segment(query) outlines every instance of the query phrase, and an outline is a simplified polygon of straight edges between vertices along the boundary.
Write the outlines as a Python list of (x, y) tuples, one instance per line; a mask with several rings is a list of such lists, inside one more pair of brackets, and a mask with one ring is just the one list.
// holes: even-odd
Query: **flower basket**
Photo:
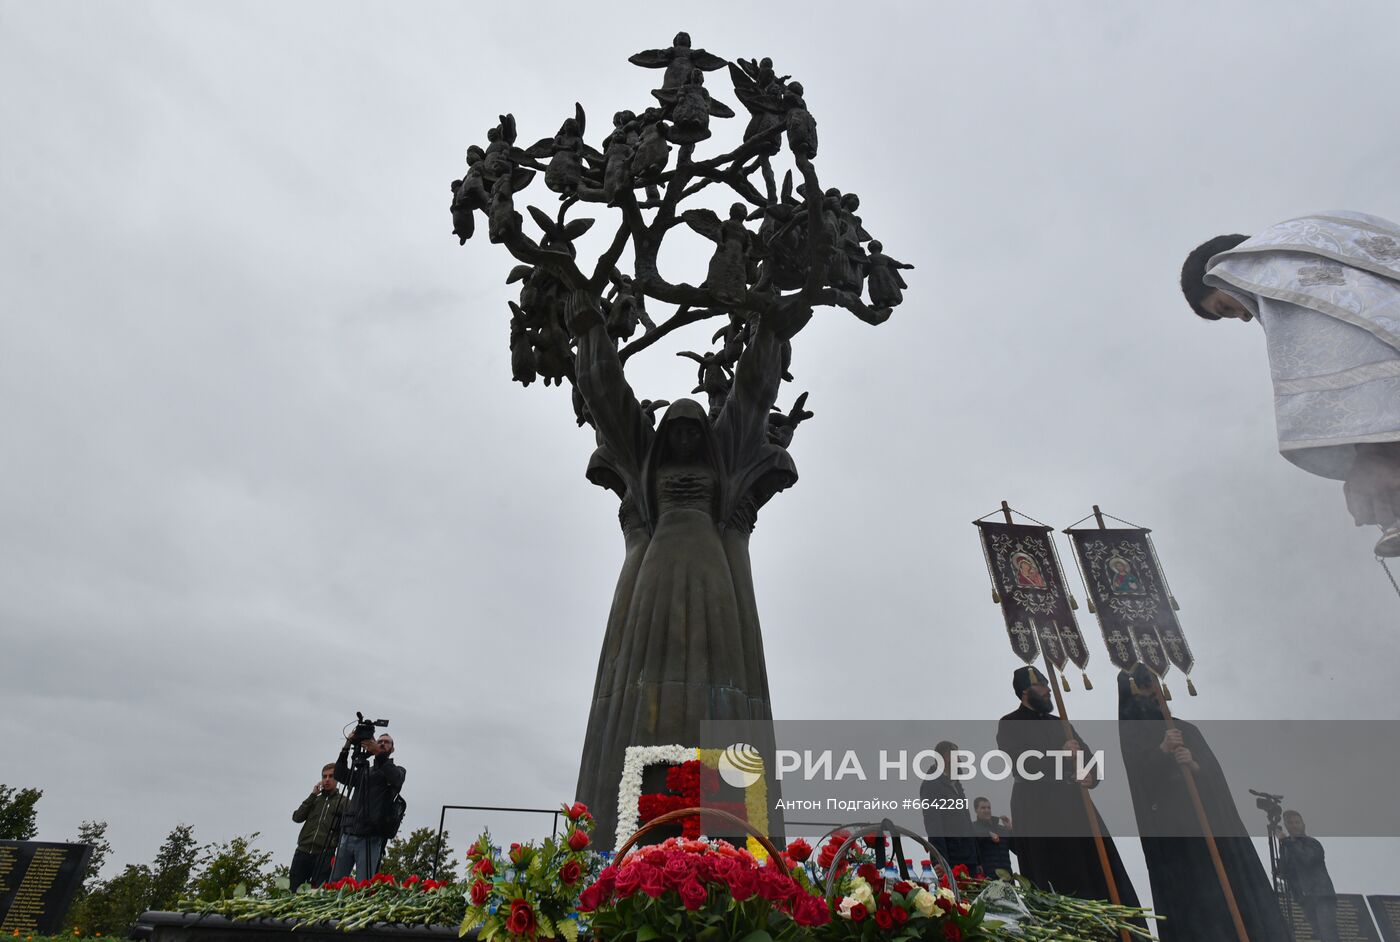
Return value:
[(742, 832), (758, 841), (772, 860), (785, 874), (789, 872), (781, 852), (766, 835), (760, 832), (745, 820), (724, 810), (690, 807), (671, 811), (651, 819), (635, 831), (618, 849), (613, 860), (613, 866), (620, 866), (627, 853), (649, 832), (657, 828), (693, 815), (699, 815), (703, 819), (718, 820), (738, 827)]
[(903, 854), (901, 835), (911, 837), (928, 851), (936, 871), (941, 870), (948, 887), (953, 893), (956, 900), (961, 900), (953, 869), (935, 846), (924, 837), (913, 831), (893, 824), (888, 818), (878, 823), (859, 823), (841, 826), (823, 835), (822, 842), (832, 835), (842, 832), (848, 832), (850, 836), (839, 846), (828, 869), (824, 891), (827, 901), (833, 902), (841, 864), (854, 845), (865, 836), (891, 834), (894, 856), (902, 879), (909, 880), (908, 864)]

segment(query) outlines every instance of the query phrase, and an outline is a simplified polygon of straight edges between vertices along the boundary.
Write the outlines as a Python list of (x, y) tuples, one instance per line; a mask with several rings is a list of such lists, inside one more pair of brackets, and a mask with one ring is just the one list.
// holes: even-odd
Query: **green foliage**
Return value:
[(413, 830), (407, 837), (397, 837), (390, 841), (380, 864), (379, 872), (388, 874), (401, 881), (415, 875), (427, 879), (434, 874), (433, 864), (436, 857), (437, 864), (436, 879), (441, 882), (455, 882), (458, 878), (456, 857), (450, 846), (448, 830), (443, 832), (441, 850), (437, 846), (437, 832), (433, 829), (425, 827)]
[(100, 932), (105, 936), (123, 936), (142, 913), (151, 908), (150, 903), (153, 896), (154, 881), (151, 869), (144, 865), (127, 865), (120, 874), (102, 883), (76, 903), (70, 911), (68, 922), (88, 933)]
[[(90, 933), (123, 936), (142, 913), (148, 910), (172, 909), (187, 890), (198, 853), (192, 827), (182, 824), (175, 827), (166, 838), (151, 865), (128, 865), (111, 880), (101, 881), (96, 865), (90, 869), (82, 891), (75, 900), (66, 921), (66, 926)], [(94, 864), (99, 863), (98, 853), (104, 861), (111, 848), (105, 837), (106, 822), (84, 822), (79, 831), (80, 838), (95, 844)]]
[(100, 873), (111, 853), (112, 846), (106, 837), (108, 825), (106, 821), (85, 820), (80, 824), (77, 837), (71, 839), (69, 843), (86, 844), (92, 846), (93, 851), (80, 893), (85, 894), (92, 892), (100, 883)]
[(159, 910), (172, 909), (176, 903), (188, 890), (199, 850), (190, 825), (178, 824), (170, 833), (159, 849), (152, 865), (152, 896), (149, 908)]
[(203, 851), (200, 861), (200, 870), (190, 890), (197, 899), (210, 901), (234, 896), (249, 892), (272, 892), (274, 876), (268, 871), (273, 857), (272, 852), (256, 850), (252, 846), (260, 835), (257, 831), (247, 836), (237, 836), (227, 842), (208, 845)]
[(36, 814), (36, 803), (42, 795), (42, 790), (31, 788), (16, 789), (0, 783), (0, 839), (25, 841), (33, 839), (37, 833)]

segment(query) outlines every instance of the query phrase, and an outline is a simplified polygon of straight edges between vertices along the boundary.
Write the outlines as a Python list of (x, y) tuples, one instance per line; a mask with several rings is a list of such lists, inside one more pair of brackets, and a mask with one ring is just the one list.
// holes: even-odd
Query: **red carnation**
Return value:
[(704, 905), (708, 897), (708, 890), (693, 876), (692, 876), (679, 886), (679, 894), (684, 907), (688, 910), (695, 910)]
[(800, 889), (791, 877), (783, 873), (775, 866), (769, 866), (760, 871), (758, 893), (765, 899), (771, 901), (778, 901), (788, 899), (795, 895)]
[(831, 915), (829, 907), (822, 898), (810, 895), (804, 892), (798, 895), (793, 905), (793, 918), (799, 925), (815, 927), (825, 925), (831, 921)]
[(534, 934), (536, 927), (536, 917), (530, 904), (525, 899), (516, 899), (511, 902), (509, 914), (506, 921), (506, 930), (512, 934), (524, 936)]
[(562, 883), (566, 885), (571, 885), (578, 881), (582, 875), (583, 869), (580, 863), (576, 860), (569, 860), (559, 869), (559, 878)]
[(875, 922), (880, 929), (887, 930), (892, 927), (894, 920), (889, 908), (878, 908), (874, 915)]
[(580, 828), (576, 828), (570, 832), (567, 842), (570, 849), (576, 852), (581, 851), (590, 844), (590, 836)]
[(964, 864), (959, 863), (953, 867), (953, 877), (960, 882), (966, 881), (971, 878), (969, 868)]
[(804, 862), (810, 858), (812, 851), (811, 846), (804, 840), (800, 838), (789, 843), (786, 849), (788, 856), (794, 861), (799, 863)]
[(479, 907), (485, 905), (490, 895), (491, 885), (487, 882), (483, 880), (477, 880), (472, 885), (470, 889), (470, 896), (472, 904)]
[(857, 874), (874, 888), (880, 884), (882, 878), (878, 869), (871, 863), (867, 862), (859, 865), (857, 869)]

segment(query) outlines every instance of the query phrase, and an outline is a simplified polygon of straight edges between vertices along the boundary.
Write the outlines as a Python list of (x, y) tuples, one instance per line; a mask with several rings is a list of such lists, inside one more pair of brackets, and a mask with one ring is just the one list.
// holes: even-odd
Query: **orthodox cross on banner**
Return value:
[(1188, 693), (1197, 693), (1189, 676), (1195, 660), (1176, 616), (1177, 607), (1154, 549), (1149, 529), (1139, 527), (1109, 528), (1104, 524), (1104, 514), (1095, 506), (1093, 516), (1098, 526), (1084, 529), (1067, 528), (1064, 532), (1070, 537), (1077, 566), (1087, 594), (1090, 610), (1097, 615), (1110, 661), (1121, 670), (1130, 670), (1140, 662), (1161, 678), (1174, 666), (1187, 675)]
[[(1012, 651), (1026, 664), (1034, 664), (1041, 656), (1059, 672), (1071, 661), (1083, 671), (1088, 662), (1088, 650), (1073, 613), (1077, 605), (1067, 587), (1053, 540), (1052, 528), (1042, 524), (1018, 524), (1011, 522), (1010, 509), (1003, 503), (1004, 522), (975, 520), (992, 584), (994, 601), (1001, 605)], [(1085, 675), (1086, 689), (1092, 689)]]

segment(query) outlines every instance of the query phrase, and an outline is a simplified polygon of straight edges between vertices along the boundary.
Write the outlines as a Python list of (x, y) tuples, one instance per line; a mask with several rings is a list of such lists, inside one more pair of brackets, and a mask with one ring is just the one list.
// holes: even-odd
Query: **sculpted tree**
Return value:
[[(770, 59), (727, 61), (691, 45), (688, 34), (678, 33), (670, 47), (637, 53), (631, 63), (664, 72), (649, 108), (618, 111), (598, 147), (587, 144), (587, 118), (578, 104), (554, 135), (522, 149), (513, 115), (503, 115), (482, 146), (468, 148), (466, 176), (452, 183), (454, 232), (464, 244), (483, 216), (489, 240), (503, 245), (519, 262), (506, 279), (521, 286), (508, 323), (513, 378), (522, 384), (571, 385), (576, 421), (594, 428), (598, 444), (585, 474), (618, 497), (626, 553), (607, 622), (576, 794), (594, 810), (603, 847), (613, 838), (618, 785), (625, 749), (632, 745), (696, 745), (701, 720), (769, 720), (771, 708), (747, 544), (761, 506), (798, 479), (788, 450), (798, 425), (811, 417), (802, 395), (786, 414), (775, 408), (796, 337), (820, 306), (841, 307), (870, 324), (883, 323), (902, 299), (904, 264), (886, 255), (863, 229), (856, 194), (821, 188), (814, 167), (818, 134), (800, 83), (776, 74)], [(722, 319), (709, 351), (681, 353), (697, 362), (696, 402), (639, 399), (626, 377), (626, 361), (678, 329), (711, 318)], [(706, 279), (699, 286), (668, 280), (657, 268), (662, 241), (681, 227), (712, 242)], [(725, 69), (735, 97), (751, 115), (737, 148), (698, 160), (695, 147), (711, 137), (711, 119), (735, 116), (706, 86), (706, 75)], [(576, 243), (597, 221), (574, 213), (587, 206), (617, 219), (611, 242), (591, 266), (581, 263)], [(536, 231), (528, 231), (515, 199), (541, 175), (554, 207), (525, 206)], [(724, 218), (708, 208), (683, 208), (711, 186), (737, 197)], [(774, 165), (785, 153), (791, 164), (779, 186)]]

